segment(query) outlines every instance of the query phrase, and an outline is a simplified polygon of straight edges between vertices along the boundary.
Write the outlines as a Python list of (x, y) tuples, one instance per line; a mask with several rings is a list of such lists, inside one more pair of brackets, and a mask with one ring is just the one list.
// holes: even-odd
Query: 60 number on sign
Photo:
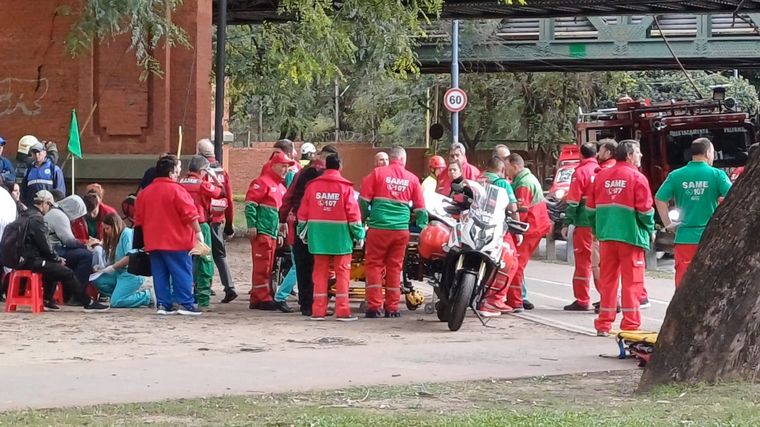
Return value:
[(462, 90), (458, 88), (451, 88), (444, 94), (444, 105), (447, 110), (453, 113), (462, 111), (466, 106), (468, 101), (466, 93)]

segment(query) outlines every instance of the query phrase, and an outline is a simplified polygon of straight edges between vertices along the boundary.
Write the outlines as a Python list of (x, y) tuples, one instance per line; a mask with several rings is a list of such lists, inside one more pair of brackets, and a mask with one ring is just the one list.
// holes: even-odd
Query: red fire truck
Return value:
[[(677, 101), (653, 104), (648, 101), (636, 101), (628, 97), (619, 99), (615, 108), (580, 114), (576, 129), (576, 140), (578, 145), (588, 142), (596, 142), (606, 138), (612, 138), (616, 140), (633, 139), (640, 141), (643, 156), (641, 169), (648, 179), (653, 192), (657, 191), (669, 172), (685, 165), (691, 160), (690, 143), (698, 137), (707, 137), (713, 142), (715, 149), (715, 167), (723, 168), (730, 176), (734, 169), (746, 164), (748, 147), (756, 141), (756, 130), (747, 113), (737, 111), (735, 102), (732, 98), (724, 99), (721, 95), (725, 91), (716, 91), (712, 100), (686, 101)], [(559, 222), (564, 216), (564, 199), (566, 191), (552, 194), (551, 190), (547, 197), (553, 219)], [(561, 180), (567, 172), (558, 161), (556, 181)], [(662, 249), (668, 246), (667, 236), (658, 236), (658, 248)]]

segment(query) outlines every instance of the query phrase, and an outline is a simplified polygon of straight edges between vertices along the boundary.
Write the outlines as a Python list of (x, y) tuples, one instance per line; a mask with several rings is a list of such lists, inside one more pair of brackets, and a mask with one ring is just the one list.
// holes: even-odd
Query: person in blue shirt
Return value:
[(0, 176), (2, 179), (3, 183), (10, 183), (15, 182), (16, 176), (15, 172), (15, 168), (11, 161), (4, 156), (3, 155), (4, 149), (6, 142), (4, 138), (0, 135)]
[(27, 205), (31, 205), (35, 194), (39, 191), (44, 190), (50, 191), (57, 190), (65, 194), (66, 190), (65, 182), (62, 170), (47, 157), (46, 146), (38, 142), (29, 149), (33, 162), (27, 170), (21, 185), (22, 199)]

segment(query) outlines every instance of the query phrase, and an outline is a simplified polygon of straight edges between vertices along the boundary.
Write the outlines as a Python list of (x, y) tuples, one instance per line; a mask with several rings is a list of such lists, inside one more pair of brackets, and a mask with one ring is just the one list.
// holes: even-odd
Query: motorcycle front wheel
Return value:
[(456, 331), (460, 329), (470, 303), (476, 285), (477, 277), (473, 272), (465, 271), (461, 274), (458, 286), (452, 299), (452, 303), (450, 315), (448, 322), (448, 326), (451, 331)]

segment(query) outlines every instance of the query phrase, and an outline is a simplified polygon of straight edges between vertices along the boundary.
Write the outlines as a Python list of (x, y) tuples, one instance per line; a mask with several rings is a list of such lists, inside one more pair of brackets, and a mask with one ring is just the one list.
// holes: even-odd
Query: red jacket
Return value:
[(371, 228), (389, 230), (409, 230), (411, 207), (417, 215), (417, 224), (423, 228), (427, 223), (427, 217), (421, 185), (418, 178), (412, 173), (407, 170), (402, 162), (394, 159), (388, 166), (374, 168), (371, 173), (363, 179), (361, 186), (360, 206), (363, 217), (367, 219), (367, 225)]
[[(447, 172), (445, 171), (439, 175), (437, 181), (438, 181), (437, 186), (436, 192), (444, 195), (448, 197), (451, 192), (451, 180)], [(462, 165), (462, 170), (464, 179), (471, 180), (476, 180), (481, 174), (478, 168), (472, 165), (465, 161)]]
[(195, 239), (195, 233), (191, 225), (199, 216), (192, 197), (183, 186), (169, 178), (159, 177), (154, 180), (152, 184), (140, 191), (135, 203), (135, 226), (141, 226), (143, 230), (145, 247), (146, 251), (162, 250), (167, 251), (184, 251), (193, 249)]
[[(72, 232), (77, 240), (85, 244), (90, 238), (88, 228), (85, 217), (81, 217), (71, 223)], [(108, 214), (117, 213), (115, 209), (101, 202), (98, 214), (95, 218), (97, 226), (97, 233), (95, 237), (101, 241), (103, 238), (103, 220)]]
[(191, 195), (198, 211), (198, 219), (199, 223), (205, 223), (211, 221), (212, 199), (218, 199), (222, 194), (222, 189), (204, 179), (199, 173), (190, 172), (186, 177), (182, 178), (179, 182)]
[(278, 228), (279, 224), (278, 211), (282, 204), (282, 200), (286, 191), (283, 178), (275, 174), (270, 163), (266, 163), (261, 175), (250, 183), (246, 196), (246, 208), (245, 208), (247, 228), (256, 228), (259, 232), (274, 238), (278, 237)]
[(598, 165), (600, 167), (596, 170), (597, 174), (601, 169), (605, 169), (610, 168), (616, 165), (617, 161), (614, 159), (609, 159)]
[(742, 167), (738, 167), (731, 173), (730, 178), (731, 183), (735, 182), (738, 177), (744, 172), (745, 168), (744, 166), (740, 166)]
[(592, 158), (582, 159), (579, 165), (575, 170), (572, 177), (566, 200), (569, 205), (566, 218), (566, 224), (574, 224), (577, 226), (588, 226), (586, 210), (585, 205), (591, 191), (593, 191), (593, 183), (594, 177), (599, 169), (599, 165), (597, 159), (593, 157)]
[(310, 253), (322, 255), (335, 255), (350, 254), (353, 250), (353, 241), (363, 239), (364, 235), (358, 203), (355, 199), (352, 183), (341, 176), (339, 170), (326, 170), (324, 174), (310, 182), (306, 188), (303, 201), (298, 211), (298, 227), (300, 232), (306, 226)]
[[(211, 216), (210, 221), (213, 223), (220, 223), (233, 224), (234, 216), (234, 204), (232, 198), (233, 194), (231, 186), (231, 181), (229, 175), (217, 161), (213, 156), (206, 159), (210, 162), (210, 167), (216, 174), (223, 187), (221, 195), (211, 199)], [(210, 177), (205, 179), (210, 182)]]

